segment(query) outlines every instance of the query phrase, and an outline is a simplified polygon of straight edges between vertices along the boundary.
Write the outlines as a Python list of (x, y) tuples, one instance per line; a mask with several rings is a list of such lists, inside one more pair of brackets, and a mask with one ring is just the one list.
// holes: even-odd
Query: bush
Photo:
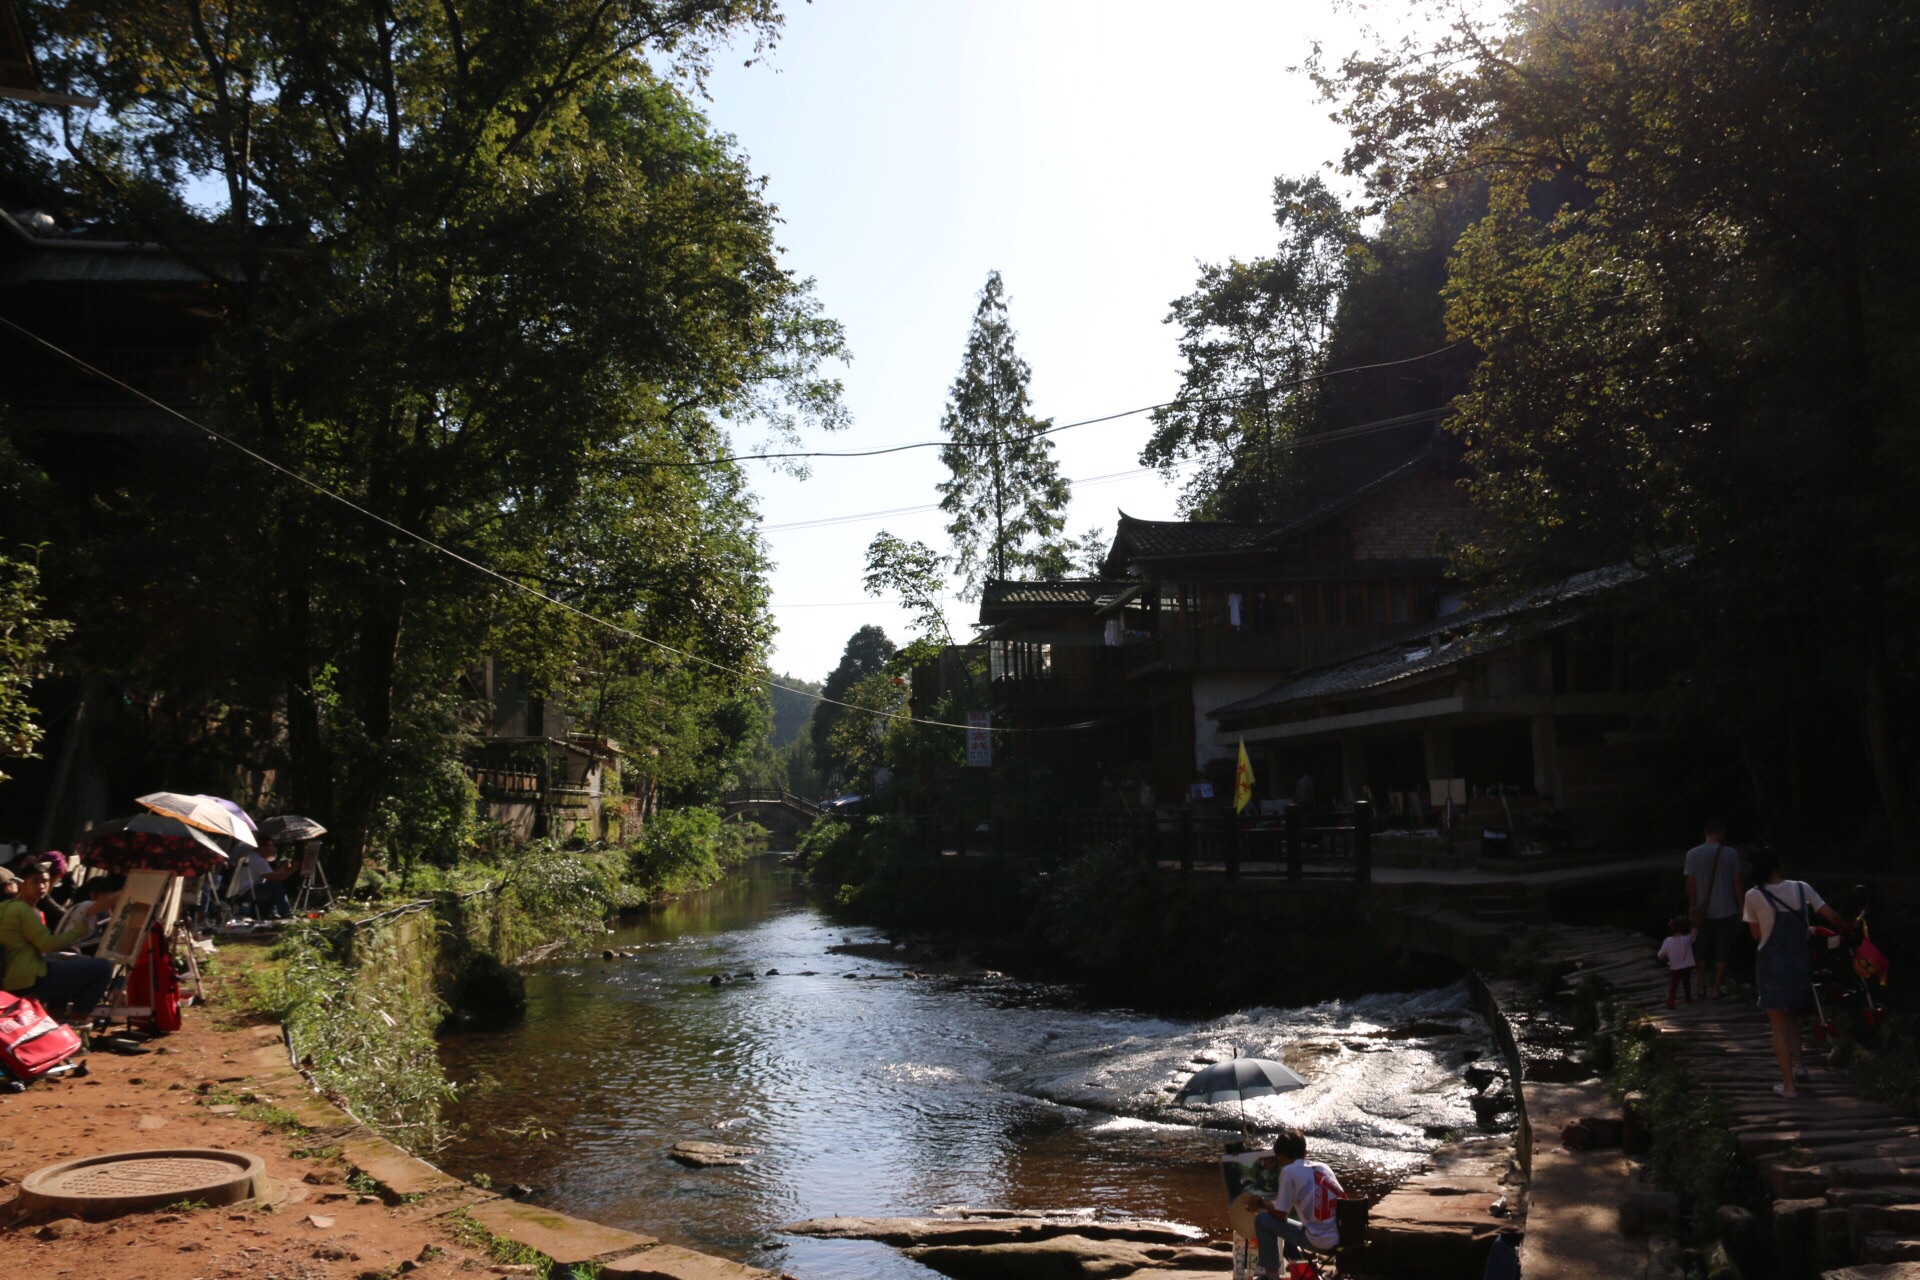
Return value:
[(1653, 1139), (1648, 1164), (1655, 1183), (1679, 1196), (1681, 1215), (1696, 1242), (1704, 1243), (1715, 1236), (1715, 1211), (1723, 1204), (1745, 1204), (1755, 1199), (1751, 1177), (1742, 1162), (1721, 1101), (1662, 1053), (1654, 1040), (1622, 1033), (1616, 1036), (1616, 1072), (1610, 1084), (1619, 1098), (1636, 1091), (1644, 1098), (1645, 1121)]
[(716, 809), (692, 807), (659, 812), (648, 824), (639, 842), (627, 850), (627, 879), (647, 898), (705, 887), (750, 853), (753, 840), (765, 832), (755, 824), (725, 823)]

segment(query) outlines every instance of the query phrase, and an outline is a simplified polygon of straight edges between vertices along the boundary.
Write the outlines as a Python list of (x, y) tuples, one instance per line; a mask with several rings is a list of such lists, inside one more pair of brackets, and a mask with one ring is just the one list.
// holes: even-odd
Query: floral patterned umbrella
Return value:
[(146, 869), (196, 875), (227, 860), (226, 854), (212, 837), (177, 820), (154, 814), (142, 814), (101, 827), (84, 836), (75, 850), (91, 866), (114, 872)]

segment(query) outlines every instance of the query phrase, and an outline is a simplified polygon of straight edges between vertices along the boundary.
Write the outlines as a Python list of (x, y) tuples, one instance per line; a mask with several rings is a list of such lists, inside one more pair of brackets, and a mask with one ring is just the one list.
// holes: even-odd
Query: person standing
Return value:
[(1741, 921), (1743, 884), (1739, 852), (1725, 844), (1725, 823), (1712, 819), (1704, 825), (1703, 842), (1688, 851), (1683, 862), (1689, 918), (1699, 931), (1695, 946), (1696, 961), (1702, 970), (1702, 985), (1706, 999), (1720, 998), (1731, 954)]
[(1669, 966), (1670, 978), (1665, 1007), (1670, 1010), (1676, 1008), (1676, 995), (1684, 991), (1687, 1004), (1693, 1003), (1692, 978), (1696, 964), (1693, 949), (1696, 933), (1687, 917), (1677, 916), (1669, 921), (1669, 934), (1656, 954)]
[(1774, 1049), (1782, 1080), (1772, 1088), (1781, 1098), (1797, 1098), (1797, 1084), (1811, 1078), (1804, 1063), (1799, 1016), (1812, 999), (1812, 963), (1809, 939), (1812, 915), (1816, 913), (1838, 928), (1845, 928), (1842, 918), (1805, 882), (1784, 879), (1777, 854), (1762, 847), (1749, 855), (1749, 871), (1756, 884), (1745, 895), (1742, 917), (1759, 947), (1756, 959), (1757, 1006), (1769, 1014)]

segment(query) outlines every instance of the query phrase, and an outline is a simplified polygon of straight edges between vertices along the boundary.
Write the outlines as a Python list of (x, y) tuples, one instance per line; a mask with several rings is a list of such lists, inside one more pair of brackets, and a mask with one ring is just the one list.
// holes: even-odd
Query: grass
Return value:
[[(454, 1240), (465, 1248), (483, 1253), (497, 1262), (533, 1266), (541, 1280), (563, 1280), (555, 1272), (556, 1264), (546, 1255), (527, 1246), (496, 1235), (463, 1210), (447, 1216), (444, 1220)], [(577, 1268), (571, 1273), (583, 1280), (592, 1280), (592, 1276), (583, 1276)]]
[(1632, 1027), (1623, 1026), (1616, 1040), (1616, 1070), (1608, 1083), (1618, 1098), (1633, 1092), (1641, 1095), (1645, 1124), (1653, 1139), (1647, 1162), (1654, 1183), (1679, 1196), (1681, 1219), (1696, 1244), (1713, 1238), (1715, 1212), (1723, 1204), (1745, 1205), (1756, 1199), (1756, 1186), (1727, 1127), (1726, 1110), (1717, 1098)]

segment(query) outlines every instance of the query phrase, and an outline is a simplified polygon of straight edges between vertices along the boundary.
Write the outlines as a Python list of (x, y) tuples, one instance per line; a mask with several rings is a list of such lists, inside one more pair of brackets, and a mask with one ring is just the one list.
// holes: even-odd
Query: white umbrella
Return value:
[(1273, 1060), (1237, 1057), (1229, 1061), (1210, 1065), (1191, 1077), (1176, 1096), (1176, 1103), (1181, 1105), (1214, 1104), (1229, 1101), (1239, 1101), (1243, 1128), (1246, 1122), (1244, 1104), (1246, 1099), (1305, 1089), (1308, 1081), (1283, 1064)]
[(258, 844), (250, 825), (221, 805), (212, 797), (164, 792), (157, 792), (136, 798), (136, 802), (153, 812), (175, 819), (188, 826), (217, 835), (229, 837), (250, 848), (257, 848)]

